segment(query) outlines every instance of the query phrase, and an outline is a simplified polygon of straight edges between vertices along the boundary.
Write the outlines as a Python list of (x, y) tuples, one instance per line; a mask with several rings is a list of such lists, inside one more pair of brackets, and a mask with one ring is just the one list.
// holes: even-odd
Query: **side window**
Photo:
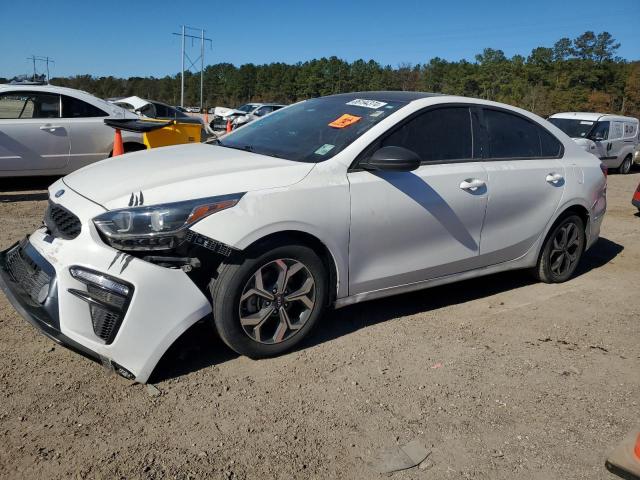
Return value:
[(410, 120), (387, 137), (383, 139), (380, 146), (399, 146), (414, 151), (425, 162), (443, 162), (473, 158), (473, 154), (470, 111), (468, 107), (446, 107), (427, 111)]
[(33, 102), (28, 94), (16, 92), (11, 93), (7, 93), (0, 95), (0, 119), (8, 119), (33, 118)]
[(611, 125), (609, 133), (609, 139), (621, 139), (623, 136), (623, 123), (618, 121), (613, 121), (615, 122), (611, 122)]
[(263, 116), (269, 113), (271, 113), (272, 109), (272, 108), (268, 106), (264, 106), (256, 110), (254, 113), (255, 116)]
[(610, 122), (606, 121), (597, 122), (597, 123), (593, 130), (589, 134), (589, 138), (596, 141), (605, 140), (609, 138), (609, 132)]
[(0, 118), (9, 119), (18, 119), (59, 118), (59, 95), (36, 92), (14, 92), (0, 95)]
[(560, 156), (562, 152), (563, 147), (561, 142), (549, 132), (543, 128), (539, 128), (541, 147), (541, 156), (547, 158), (552, 158)]
[(541, 146), (539, 128), (531, 122), (523, 118), (513, 114), (497, 110), (488, 109), (484, 109), (484, 120), (488, 137), (488, 144), (487, 153), (484, 157), (493, 159), (506, 158), (529, 158), (541, 156)]
[(637, 132), (636, 129), (636, 124), (629, 122), (625, 122), (624, 127), (624, 138), (631, 138), (635, 137)]
[(88, 103), (81, 100), (63, 95), (62, 98), (62, 102), (63, 118), (77, 118), (100, 117), (105, 117), (109, 115), (102, 110)]

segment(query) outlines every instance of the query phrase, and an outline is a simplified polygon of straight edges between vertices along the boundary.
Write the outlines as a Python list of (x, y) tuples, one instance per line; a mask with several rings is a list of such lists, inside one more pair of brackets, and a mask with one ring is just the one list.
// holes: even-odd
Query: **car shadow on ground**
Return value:
[[(501, 273), (386, 298), (374, 300), (327, 312), (319, 325), (311, 335), (295, 348), (296, 352), (355, 332), (360, 329), (405, 316), (432, 311), (447, 306), (460, 304), (527, 286), (536, 282), (532, 275), (525, 271), (520, 270)], [(194, 325), (173, 344), (158, 364), (150, 380), (151, 383), (164, 381), (174, 378), (237, 358), (238, 354), (229, 349), (214, 332), (211, 321), (203, 321)], [(605, 238), (601, 238), (585, 255), (575, 275), (583, 275), (610, 262), (623, 250), (623, 246)]]
[(7, 203), (29, 201), (35, 201), (46, 200), (48, 196), (47, 188), (60, 177), (50, 176), (44, 176), (42, 177), (29, 177), (7, 178), (0, 178), (0, 203)]

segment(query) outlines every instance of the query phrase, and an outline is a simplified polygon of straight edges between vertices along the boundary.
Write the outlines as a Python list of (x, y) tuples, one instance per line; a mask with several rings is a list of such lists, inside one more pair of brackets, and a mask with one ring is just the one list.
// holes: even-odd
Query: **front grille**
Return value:
[(81, 233), (81, 223), (78, 217), (63, 207), (52, 202), (49, 202), (44, 221), (51, 234), (55, 237), (66, 239), (74, 239)]
[(22, 247), (17, 247), (7, 253), (6, 262), (6, 269), (13, 281), (17, 283), (37, 306), (46, 300), (49, 291), (49, 287), (51, 280), (50, 276), (39, 267), (24, 251)]

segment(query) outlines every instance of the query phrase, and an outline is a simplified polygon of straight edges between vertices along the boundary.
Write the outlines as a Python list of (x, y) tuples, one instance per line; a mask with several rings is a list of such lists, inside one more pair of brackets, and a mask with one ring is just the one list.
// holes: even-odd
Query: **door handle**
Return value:
[(486, 185), (484, 181), (479, 179), (469, 179), (462, 181), (459, 186), (460, 189), (474, 192), (480, 188), (485, 186)]
[(564, 180), (564, 178), (561, 174), (555, 173), (549, 173), (546, 177), (546, 181), (549, 183), (556, 184)]
[(57, 129), (63, 128), (61, 127), (63, 126), (51, 125), (44, 125), (39, 127), (40, 130), (54, 131)]

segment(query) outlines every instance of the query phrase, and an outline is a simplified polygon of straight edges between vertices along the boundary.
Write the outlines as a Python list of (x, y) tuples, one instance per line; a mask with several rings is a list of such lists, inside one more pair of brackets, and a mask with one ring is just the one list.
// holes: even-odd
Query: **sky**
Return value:
[[(422, 64), (437, 56), (449, 60), (472, 59), (486, 47), (503, 50), (507, 56), (526, 55), (537, 46), (551, 46), (561, 37), (573, 38), (588, 30), (610, 32), (622, 45), (617, 54), (628, 60), (640, 60), (640, 0), (619, 0), (612, 2), (597, 0), (397, 0), (323, 1), (265, 0), (174, 1), (120, 0), (98, 1), (93, 0), (23, 1), (0, 0), (0, 76), (9, 78), (17, 74), (31, 73), (33, 68), (28, 55), (49, 56), (56, 61), (51, 67), (51, 77), (84, 74), (121, 77), (174, 75), (180, 71), (180, 37), (171, 34), (186, 25), (205, 29), (205, 35), (213, 40), (213, 45), (205, 47), (205, 64), (228, 62), (233, 64), (283, 62), (290, 63), (334, 55), (348, 61), (373, 59), (384, 65)], [(187, 41), (188, 53), (193, 60), (199, 56), (199, 43), (193, 46)], [(37, 72), (42, 73), (44, 65), (39, 63)]]

